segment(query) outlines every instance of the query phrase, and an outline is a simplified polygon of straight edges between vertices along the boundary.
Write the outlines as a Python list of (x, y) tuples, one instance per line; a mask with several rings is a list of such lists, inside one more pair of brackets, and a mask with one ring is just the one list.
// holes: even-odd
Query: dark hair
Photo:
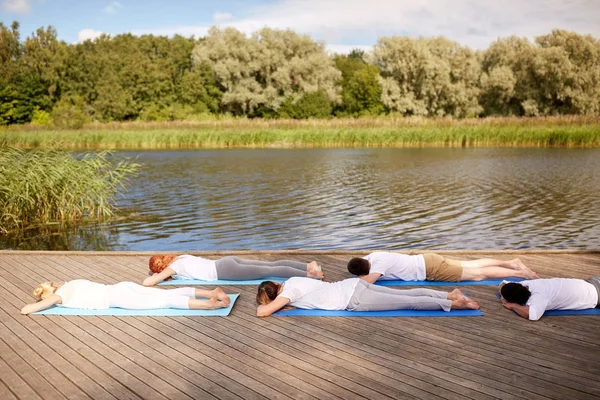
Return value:
[(531, 293), (529, 289), (525, 286), (519, 283), (514, 282), (510, 282), (503, 285), (500, 291), (503, 298), (507, 301), (511, 303), (516, 303), (520, 305), (525, 305), (530, 297)]
[(275, 283), (271, 281), (265, 281), (260, 283), (258, 287), (258, 292), (256, 297), (256, 301), (259, 305), (263, 305), (268, 304), (274, 300), (278, 294), (279, 286)]
[(355, 257), (350, 260), (347, 265), (348, 271), (354, 275), (359, 276), (368, 274), (370, 270), (370, 264), (368, 260), (359, 257)]

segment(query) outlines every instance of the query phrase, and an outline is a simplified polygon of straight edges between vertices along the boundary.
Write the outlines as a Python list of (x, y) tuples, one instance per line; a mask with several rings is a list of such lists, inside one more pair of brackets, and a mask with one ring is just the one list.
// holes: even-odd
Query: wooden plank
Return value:
[[(481, 306), (486, 316), (478, 318), (255, 318), (255, 286), (227, 286), (225, 291), (242, 293), (229, 318), (147, 317), (74, 317), (20, 316), (17, 310), (32, 299), (31, 291), (40, 281), (84, 278), (110, 284), (124, 280), (140, 282), (147, 276), (148, 253), (0, 252), (0, 354), (3, 370), (0, 380), (0, 398), (205, 398), (211, 396), (222, 399), (303, 398), (453, 398), (558, 399), (566, 398), (593, 399), (600, 397), (600, 338), (597, 317), (545, 317), (536, 322), (527, 321), (504, 309), (494, 295), (495, 287), (463, 287)], [(490, 257), (508, 259), (518, 257), (543, 276), (586, 277), (600, 274), (600, 252), (490, 252), (438, 252), (457, 259)], [(314, 259), (322, 264), (328, 281), (349, 278), (345, 263), (354, 255), (363, 255), (368, 252), (273, 252), (239, 252), (245, 258), (266, 260), (293, 259), (305, 262)], [(234, 252), (211, 252), (198, 254), (215, 259)]]

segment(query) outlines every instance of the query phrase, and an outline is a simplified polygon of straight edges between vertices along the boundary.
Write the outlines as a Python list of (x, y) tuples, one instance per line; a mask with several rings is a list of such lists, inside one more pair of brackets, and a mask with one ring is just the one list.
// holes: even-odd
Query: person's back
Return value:
[(581, 279), (563, 278), (553, 278), (549, 279), (542, 279), (530, 280), (519, 282), (528, 288), (531, 294), (526, 304), (529, 308), (529, 320), (535, 320), (540, 319), (546, 310), (578, 310), (592, 308), (596, 307), (598, 300), (598, 293), (593, 285)]
[(284, 285), (282, 292), (278, 295), (290, 299), (290, 305), (300, 308), (307, 309), (340, 310), (345, 309), (348, 304), (358, 282), (358, 278), (352, 278), (336, 282), (324, 282), (314, 279), (299, 277), (294, 277), (287, 280)]
[(218, 279), (215, 261), (191, 255), (179, 255), (168, 267), (174, 270), (178, 278), (189, 279), (198, 279), (208, 281), (213, 281)]
[(93, 282), (86, 280), (79, 279), (66, 282), (59, 288), (56, 290), (55, 294), (61, 297), (62, 301), (61, 306), (71, 308), (94, 309), (105, 309), (109, 308), (109, 286), (99, 283)]
[(410, 255), (387, 252), (374, 252), (364, 257), (364, 258), (370, 262), (370, 268), (369, 273), (377, 273), (381, 274), (380, 280), (394, 280), (417, 281), (422, 281), (426, 279), (426, 270), (423, 255)]

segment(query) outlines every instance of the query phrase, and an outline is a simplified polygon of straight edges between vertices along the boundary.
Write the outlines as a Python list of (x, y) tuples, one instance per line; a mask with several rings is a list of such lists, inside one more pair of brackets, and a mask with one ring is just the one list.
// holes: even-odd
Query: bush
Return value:
[(49, 125), (51, 122), (50, 114), (44, 110), (40, 110), (39, 107), (35, 107), (32, 116), (31, 124), (43, 126)]
[(299, 100), (294, 103), (291, 99), (286, 100), (281, 106), (278, 112), (280, 118), (304, 119), (313, 118), (322, 118), (331, 116), (332, 109), (327, 94), (322, 90), (304, 94)]
[(59, 128), (74, 129), (79, 129), (83, 127), (85, 123), (89, 122), (90, 118), (86, 114), (84, 110), (84, 103), (82, 99), (78, 97), (73, 98), (65, 98), (56, 103), (50, 115), (51, 119), (53, 125)]

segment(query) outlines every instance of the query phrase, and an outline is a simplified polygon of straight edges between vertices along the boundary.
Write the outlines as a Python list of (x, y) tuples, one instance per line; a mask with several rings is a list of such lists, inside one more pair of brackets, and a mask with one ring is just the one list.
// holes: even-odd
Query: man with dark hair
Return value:
[(373, 283), (378, 280), (433, 281), (443, 281), (456, 282), (468, 280), (480, 281), (485, 279), (515, 277), (529, 279), (538, 279), (537, 274), (525, 266), (518, 258), (512, 260), (482, 259), (463, 261), (450, 259), (434, 253), (411, 255), (379, 251), (370, 254), (363, 258), (355, 257), (348, 262), (348, 271), (368, 282)]
[(500, 284), (499, 289), (503, 306), (514, 311), (520, 316), (533, 321), (540, 319), (546, 310), (579, 310), (600, 307), (600, 277), (592, 277), (587, 280), (566, 278), (539, 279), (519, 282), (504, 282)]

